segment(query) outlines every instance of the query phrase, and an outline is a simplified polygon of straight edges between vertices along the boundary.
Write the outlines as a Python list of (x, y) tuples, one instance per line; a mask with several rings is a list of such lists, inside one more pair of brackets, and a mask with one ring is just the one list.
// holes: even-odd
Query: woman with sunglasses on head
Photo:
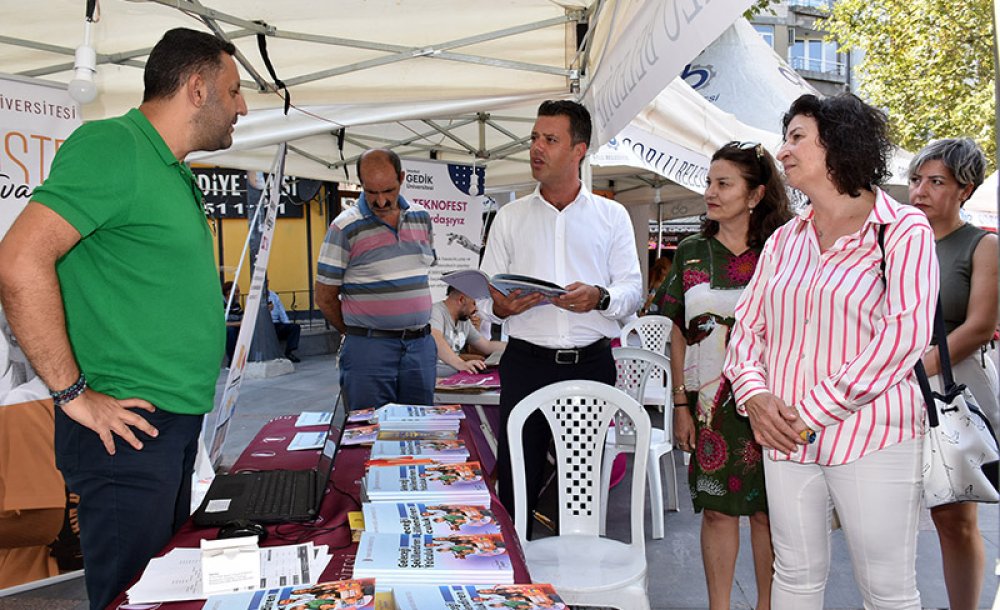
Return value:
[(721, 370), (737, 300), (752, 275), (765, 240), (791, 216), (787, 196), (771, 155), (758, 143), (729, 142), (713, 154), (704, 195), (707, 209), (700, 233), (680, 242), (670, 274), (653, 299), (659, 313), (672, 319), (671, 362), (674, 406), (673, 413), (675, 443), (683, 450), (693, 453), (688, 477), (695, 511), (702, 512), (701, 547), (711, 610), (729, 609), (738, 549), (740, 516), (750, 517), (752, 548), (757, 580), (757, 610), (769, 609), (772, 554), (760, 449), (745, 418), (737, 415), (731, 392)]
[[(941, 300), (949, 353), (956, 382), (967, 385), (984, 412), (996, 426), (998, 412), (997, 397), (989, 382), (980, 357), (980, 348), (992, 338), (997, 322), (998, 294), (998, 236), (963, 221), (960, 216), (961, 207), (985, 179), (986, 157), (974, 140), (963, 138), (939, 140), (925, 147), (913, 159), (909, 167), (909, 202), (926, 215), (934, 232), (940, 269), (944, 270), (941, 279)], [(977, 607), (983, 582), (985, 558), (984, 543), (977, 524), (978, 504), (965, 502), (943, 505), (930, 509), (938, 533), (942, 554), (944, 574), (951, 610), (971, 610)], [(938, 349), (931, 349), (922, 357), (929, 376), (941, 372)]]
[(931, 228), (921, 212), (896, 202), (876, 186), (889, 175), (890, 150), (885, 114), (849, 94), (822, 99), (806, 94), (795, 101), (783, 119), (785, 141), (777, 156), (784, 168), (787, 183), (803, 192), (810, 202), (801, 214), (776, 231), (765, 247), (757, 270), (739, 303), (724, 370), (740, 407), (749, 417), (757, 440), (765, 447), (764, 466), (775, 558), (772, 603), (779, 610), (822, 609), (830, 559), (830, 525), (833, 508), (840, 518), (865, 608), (920, 610), (915, 567), (921, 488), (921, 440), (925, 405), (912, 369), (929, 344), (938, 290), (938, 268)]

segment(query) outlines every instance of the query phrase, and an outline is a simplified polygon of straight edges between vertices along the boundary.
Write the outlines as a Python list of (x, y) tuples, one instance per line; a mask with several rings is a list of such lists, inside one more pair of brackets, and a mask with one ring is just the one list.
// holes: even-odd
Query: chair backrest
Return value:
[[(617, 370), (616, 387), (621, 390), (642, 405), (648, 404), (646, 397), (647, 381), (660, 375), (664, 382), (664, 387), (668, 388), (672, 387), (672, 381), (669, 358), (646, 349), (630, 347), (619, 347), (612, 350)], [(615, 418), (616, 432), (616, 445), (620, 447), (631, 447), (635, 443), (632, 421), (619, 411)], [(663, 423), (667, 439), (671, 438), (672, 428), (672, 398), (670, 392), (666, 392), (663, 400), (664, 414)]]
[(612, 418), (620, 409), (636, 424), (636, 450), (631, 483), (631, 545), (644, 553), (644, 519), (645, 482), (650, 436), (650, 420), (644, 409), (633, 399), (620, 390), (598, 382), (580, 380), (554, 383), (534, 392), (518, 403), (512, 411), (507, 426), (511, 457), (515, 506), (515, 528), (521, 540), (525, 540), (528, 520), (523, 448), (521, 442), (523, 424), (536, 410), (543, 413), (555, 440), (559, 501), (559, 534), (600, 535), (601, 493), (609, 493), (601, 489), (600, 478), (605, 439)]
[[(612, 350), (617, 370), (616, 386), (642, 405), (644, 403), (647, 382), (655, 375), (666, 375), (666, 386), (670, 387), (672, 382), (669, 357), (644, 348), (626, 347), (619, 347)], [(667, 395), (667, 402), (671, 398)]]
[(640, 317), (625, 325), (621, 331), (620, 340), (623, 347), (628, 346), (628, 337), (633, 331), (639, 335), (641, 347), (658, 354), (666, 354), (667, 344), (669, 343), (672, 326), (672, 321), (667, 317), (656, 315), (648, 315)]

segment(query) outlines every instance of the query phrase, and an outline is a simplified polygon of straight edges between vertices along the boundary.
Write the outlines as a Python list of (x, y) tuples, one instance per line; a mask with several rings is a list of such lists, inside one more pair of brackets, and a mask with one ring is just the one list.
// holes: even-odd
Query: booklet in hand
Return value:
[(443, 275), (441, 280), (473, 299), (483, 299), (491, 297), (488, 286), (492, 286), (500, 292), (507, 295), (516, 290), (521, 290), (522, 294), (539, 293), (550, 299), (567, 293), (566, 289), (552, 282), (528, 276), (513, 274), (497, 274), (491, 278), (478, 269), (465, 269), (450, 272)]

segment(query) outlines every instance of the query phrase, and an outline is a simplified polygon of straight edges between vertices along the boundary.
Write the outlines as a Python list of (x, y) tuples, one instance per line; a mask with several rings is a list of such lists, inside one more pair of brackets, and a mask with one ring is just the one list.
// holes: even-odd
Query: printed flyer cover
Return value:
[(417, 456), (430, 458), (436, 461), (453, 463), (466, 461), (469, 456), (469, 452), (462, 440), (427, 440), (393, 441), (376, 440), (373, 446), (371, 455), (372, 459), (390, 458), (401, 456)]
[(407, 405), (388, 403), (376, 411), (379, 422), (415, 419), (443, 420), (460, 419), (465, 419), (465, 415), (461, 405)]
[(366, 425), (346, 428), (343, 435), (341, 442), (344, 446), (369, 444), (373, 444), (377, 437), (379, 428), (377, 424)]
[(211, 596), (205, 601), (204, 610), (375, 610), (375, 579), (365, 578), (329, 582), (316, 584)]
[(568, 606), (549, 584), (506, 584), (481, 586), (467, 585), (454, 585), (398, 586), (393, 589), (398, 610), (490, 610), (495, 608), (525, 610), (566, 610)]
[(376, 533), (430, 534), (436, 536), (487, 534), (499, 534), (500, 530), (492, 511), (485, 506), (458, 504), (390, 503), (370, 503), (363, 506), (365, 530)]
[(381, 584), (394, 583), (425, 583), (432, 579), (442, 582), (461, 582), (473, 584), (513, 583), (513, 570), (503, 537), (499, 534), (435, 537), (430, 535), (378, 534), (366, 531), (362, 534), (354, 567), (354, 578), (377, 578)]
[(421, 494), (433, 497), (466, 496), (470, 495), (483, 497), (483, 504), (489, 501), (489, 493), (479, 462), (464, 462), (455, 464), (443, 464), (421, 465), (406, 464), (395, 466), (370, 467), (365, 479), (367, 492), (372, 499), (382, 495), (386, 496), (413, 495), (415, 500)]

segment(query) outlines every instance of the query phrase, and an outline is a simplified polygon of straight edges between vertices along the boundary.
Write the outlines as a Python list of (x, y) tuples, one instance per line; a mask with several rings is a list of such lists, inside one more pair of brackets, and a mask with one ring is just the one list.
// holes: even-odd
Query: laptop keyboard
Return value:
[(257, 484), (249, 499), (246, 509), (247, 514), (259, 518), (298, 516), (292, 510), (301, 506), (302, 499), (297, 497), (297, 493), (301, 494), (302, 472), (296, 471), (272, 471), (260, 473), (261, 479)]

